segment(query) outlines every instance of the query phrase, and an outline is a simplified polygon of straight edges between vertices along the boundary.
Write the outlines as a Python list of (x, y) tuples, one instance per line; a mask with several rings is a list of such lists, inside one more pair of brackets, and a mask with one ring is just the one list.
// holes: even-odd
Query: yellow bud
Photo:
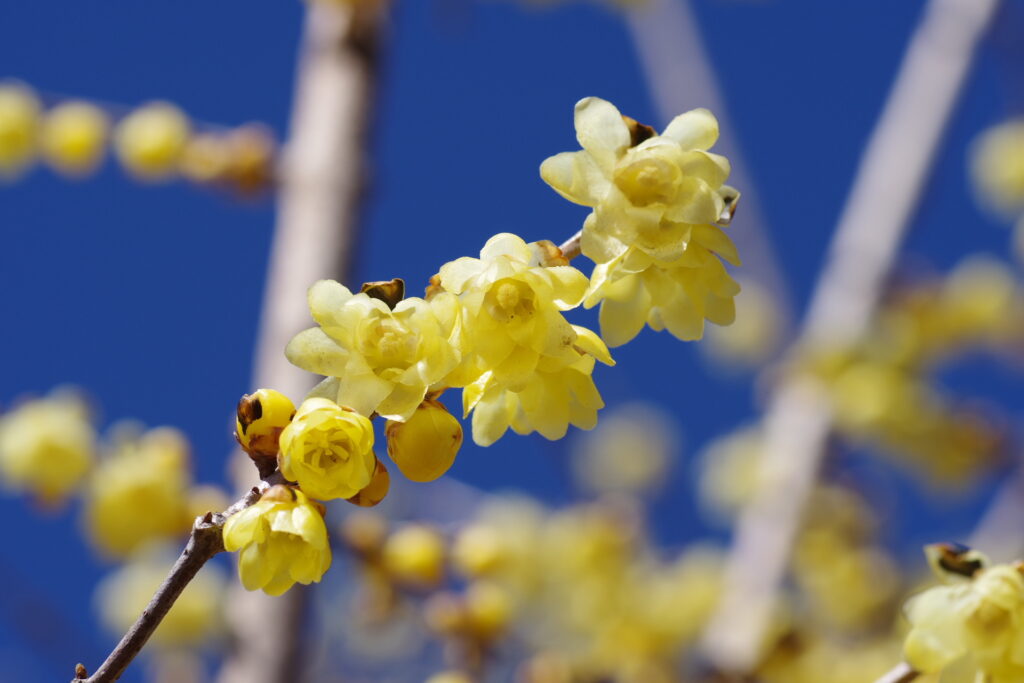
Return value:
[(399, 469), (408, 479), (418, 482), (430, 482), (440, 477), (451, 467), (462, 444), (463, 432), (460, 422), (448, 412), (444, 405), (435, 400), (425, 400), (407, 422), (388, 421), (386, 428), (388, 453)]
[(85, 102), (67, 102), (53, 108), (47, 115), (42, 128), (41, 137), (42, 152), (49, 164), (55, 169), (63, 173), (74, 176), (81, 176), (94, 170), (102, 159), (108, 135), (109, 125), (106, 113), (95, 105)]
[(454, 565), (466, 576), (475, 577), (489, 573), (495, 569), (501, 560), (501, 539), (497, 531), (492, 527), (478, 524), (464, 528), (456, 537), (452, 553)]
[(243, 449), (253, 456), (276, 458), (279, 448), (279, 437), (284, 428), (288, 426), (295, 414), (295, 408), (290, 399), (275, 390), (263, 388), (251, 394), (243, 395), (237, 406), (236, 438)]
[(34, 93), (28, 88), (20, 84), (0, 84), (0, 176), (15, 176), (25, 169), (33, 160), (36, 150), (40, 105)]
[(512, 602), (507, 592), (498, 585), (492, 582), (479, 581), (470, 585), (466, 592), (465, 599), (465, 605), (469, 627), (476, 636), (483, 639), (491, 639), (501, 634), (507, 626), (512, 616)]
[(373, 475), (369, 485), (362, 489), (354, 496), (346, 500), (361, 507), (372, 507), (380, 503), (386, 496), (390, 487), (390, 476), (384, 464), (377, 458)]
[(187, 116), (171, 103), (157, 102), (143, 106), (130, 114), (118, 124), (115, 137), (115, 146), (118, 157), (127, 171), (142, 180), (163, 180), (173, 175), (178, 167), (178, 163), (189, 137), (190, 125)]
[(395, 532), (386, 542), (383, 555), (385, 567), (397, 581), (413, 586), (428, 587), (438, 584), (442, 580), (444, 569), (444, 541), (439, 532), (432, 527), (420, 524), (412, 524), (404, 527)]

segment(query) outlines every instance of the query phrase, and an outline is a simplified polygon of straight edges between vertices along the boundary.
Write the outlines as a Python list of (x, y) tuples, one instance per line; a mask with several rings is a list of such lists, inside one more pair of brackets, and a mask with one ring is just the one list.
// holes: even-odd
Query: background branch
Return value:
[(906, 663), (901, 663), (876, 680), (875, 683), (908, 683), (916, 679), (920, 674), (912, 669)]
[[(827, 262), (816, 287), (801, 335), (801, 344), (842, 344), (854, 343), (867, 330), (910, 218), (919, 201), (932, 160), (972, 60), (975, 45), (994, 14), (998, 0), (931, 0), (913, 35), (891, 93), (867, 147), (831, 245)], [(710, 661), (722, 671), (749, 671), (756, 665), (777, 592), (782, 582), (806, 501), (811, 493), (832, 425), (826, 390), (810, 378), (801, 378), (778, 385), (766, 409), (760, 485), (754, 499), (741, 514), (726, 569), (724, 596), (706, 631), (703, 646)]]
[[(298, 62), (290, 130), (279, 175), (278, 216), (271, 250), (253, 373), (253, 387), (271, 387), (298, 401), (309, 391), (315, 377), (289, 364), (282, 353), (289, 339), (311, 323), (306, 305), (306, 289), (320, 278), (346, 279), (356, 237), (357, 215), (365, 189), (365, 154), (378, 65), (378, 45), (388, 1), (361, 3), (309, 2)], [(227, 620), (233, 646), (219, 675), (219, 683), (278, 683), (302, 679), (300, 642), (308, 587), (297, 586), (279, 598), (245, 591), (240, 585), (232, 585), (227, 602)], [(248, 457), (238, 452), (232, 465), (236, 485), (243, 488), (251, 475)]]

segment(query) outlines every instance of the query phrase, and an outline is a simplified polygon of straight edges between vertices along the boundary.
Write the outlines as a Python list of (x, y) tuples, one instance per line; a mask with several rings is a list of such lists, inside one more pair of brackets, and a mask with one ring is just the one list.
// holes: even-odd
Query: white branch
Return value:
[[(931, 0), (912, 38), (888, 100), (870, 140), (832, 242), (827, 263), (816, 288), (802, 334), (804, 341), (844, 344), (857, 340), (867, 329), (909, 221), (917, 205), (935, 153), (972, 60), (974, 48), (994, 14), (998, 0)], [(728, 562), (723, 599), (706, 632), (703, 644), (710, 661), (724, 671), (748, 671), (755, 665), (778, 589), (783, 579), (803, 511), (823, 455), (831, 420), (823, 388), (814, 391), (803, 379), (799, 385), (785, 384), (776, 390), (766, 410), (764, 450), (761, 467), (765, 483), (742, 514)]]

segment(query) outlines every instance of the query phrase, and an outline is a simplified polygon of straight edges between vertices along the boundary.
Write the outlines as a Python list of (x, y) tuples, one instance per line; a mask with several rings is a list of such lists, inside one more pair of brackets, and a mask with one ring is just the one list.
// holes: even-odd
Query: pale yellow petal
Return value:
[(674, 139), (684, 149), (708, 150), (717, 141), (719, 129), (717, 120), (711, 112), (706, 109), (698, 108), (675, 117), (666, 128), (662, 135)]
[(574, 116), (577, 139), (583, 149), (592, 155), (599, 166), (609, 169), (628, 147), (631, 141), (629, 131), (618, 109), (608, 101), (594, 97), (581, 99), (575, 106)]

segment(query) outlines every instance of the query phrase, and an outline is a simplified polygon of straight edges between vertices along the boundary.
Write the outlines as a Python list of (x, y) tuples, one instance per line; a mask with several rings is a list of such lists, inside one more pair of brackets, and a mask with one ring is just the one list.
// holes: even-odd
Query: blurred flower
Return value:
[(1024, 119), (1013, 119), (989, 129), (979, 136), (971, 149), (971, 171), (976, 188), (985, 200), (992, 203), (998, 210), (1013, 212), (1024, 211)]
[(103, 158), (110, 126), (107, 115), (102, 109), (88, 102), (70, 101), (56, 106), (47, 113), (40, 135), (42, 153), (48, 163), (59, 172), (72, 176), (81, 176), (94, 171)]
[(78, 487), (95, 461), (96, 433), (90, 421), (87, 407), (81, 399), (71, 394), (56, 394), (51, 397), (27, 402), (0, 417), (0, 471), (5, 485), (13, 489), (29, 491), (45, 503), (56, 503), (65, 498)]
[(310, 311), (319, 326), (300, 333), (288, 343), (286, 354), (292, 363), (308, 371), (329, 376), (313, 394), (326, 397), (367, 416), (375, 412), (389, 419), (403, 421), (411, 417), (425, 397), (427, 389), (445, 377), (460, 361), (459, 351), (450, 340), (458, 313), (458, 301), (450, 295), (435, 296), (429, 301), (417, 298), (402, 299), (392, 310), (385, 302), (362, 293), (354, 294), (334, 280), (320, 280), (309, 289)]
[(374, 434), (372, 425), (366, 417), (322, 398), (312, 398), (304, 401), (290, 423), (281, 434), (280, 470), (287, 480), (297, 482), (307, 495), (323, 500), (352, 497), (370, 484), (377, 463), (373, 452)]
[(330, 566), (332, 557), (322, 513), (301, 491), (277, 484), (267, 490), (258, 502), (230, 517), (225, 524), (223, 534), (225, 549), (232, 552), (239, 551), (238, 563), (240, 580), (247, 590), (261, 589), (269, 595), (281, 595), (296, 583), (308, 584), (318, 582)]
[(463, 431), (458, 419), (451, 415), (445, 406), (436, 400), (425, 400), (406, 422), (387, 421), (386, 432), (388, 453), (405, 477), (415, 482), (431, 482), (442, 476), (452, 465), (463, 441)]
[(778, 349), (782, 334), (780, 314), (776, 298), (763, 287), (751, 279), (740, 280), (741, 290), (735, 298), (735, 321), (724, 327), (713, 327), (708, 330), (708, 337), (699, 348), (724, 366), (733, 363), (746, 366), (756, 366), (768, 360)]
[(700, 469), (699, 480), (699, 496), (703, 507), (716, 521), (725, 522), (732, 520), (736, 515), (756, 494), (760, 477), (762, 438), (759, 427), (754, 425), (743, 427), (715, 439), (708, 443), (697, 457)]
[(34, 160), (37, 149), (40, 114), (40, 104), (34, 92), (26, 86), (10, 82), (0, 82), (0, 179), (15, 177), (25, 170)]
[(430, 587), (439, 583), (443, 577), (445, 552), (445, 546), (443, 538), (435, 528), (424, 524), (409, 524), (398, 529), (388, 537), (383, 549), (383, 559), (385, 568), (398, 582), (415, 587)]
[(575, 477), (585, 490), (600, 493), (621, 493), (641, 495), (658, 487), (664, 480), (679, 443), (676, 421), (654, 404), (635, 403), (621, 406), (606, 414), (601, 423), (593, 432), (582, 436), (575, 442), (573, 468)]
[(188, 471), (189, 449), (188, 442), (178, 430), (167, 427), (155, 428), (141, 434), (124, 425), (116, 436), (111, 452), (105, 455), (93, 473), (86, 491), (84, 512), (86, 529), (92, 542), (104, 553), (116, 557), (126, 557), (149, 542), (186, 533), (194, 520), (189, 517), (188, 494), (190, 475)]
[[(208, 562), (188, 584), (159, 624), (150, 641), (155, 647), (198, 647), (209, 644), (209, 640), (220, 633), (224, 590), (226, 581), (222, 571), (214, 564)], [(127, 631), (146, 607), (156, 591), (169, 574), (174, 562), (169, 552), (154, 551), (134, 559), (103, 579), (96, 590), (96, 601), (101, 618), (111, 633), (119, 636)]]
[(115, 131), (115, 149), (122, 164), (127, 171), (141, 180), (155, 181), (171, 178), (177, 171), (179, 161), (190, 136), (190, 124), (185, 114), (174, 105), (166, 102), (153, 102), (138, 108), (119, 122)]

